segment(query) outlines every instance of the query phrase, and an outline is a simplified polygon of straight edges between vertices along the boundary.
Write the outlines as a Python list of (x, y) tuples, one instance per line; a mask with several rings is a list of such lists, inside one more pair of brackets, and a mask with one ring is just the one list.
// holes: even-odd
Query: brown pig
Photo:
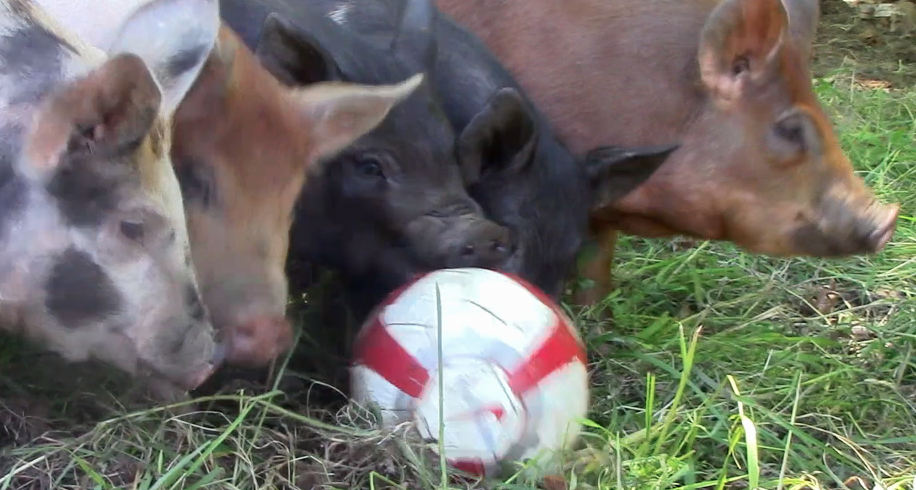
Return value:
[(819, 13), (818, 0), (438, 0), (438, 6), (480, 36), (549, 118), (561, 137), (575, 153), (606, 144), (647, 145), (678, 141), (682, 146), (642, 185), (611, 206), (593, 212), (589, 225), (603, 248), (585, 262), (580, 273), (597, 284), (576, 298), (581, 305), (600, 301), (610, 290), (610, 269), (617, 230), (648, 237), (679, 235), (733, 242), (748, 251), (775, 256), (837, 257), (881, 251), (893, 235), (899, 206), (882, 204), (854, 172), (812, 88), (809, 61)]
[(408, 96), (423, 82), (420, 73), (399, 84), (371, 86), (338, 82), (322, 82), (299, 88), (288, 88), (267, 72), (231, 29), (223, 25), (217, 46), (175, 117), (172, 156), (184, 198), (194, 262), (204, 301), (217, 328), (225, 330), (230, 344), (227, 362), (252, 366), (265, 365), (292, 345), (292, 329), (285, 317), (288, 284), (284, 269), (289, 245), (289, 233), (296, 201), (310, 171), (318, 169), (317, 160), (332, 156), (381, 123), (393, 106)]

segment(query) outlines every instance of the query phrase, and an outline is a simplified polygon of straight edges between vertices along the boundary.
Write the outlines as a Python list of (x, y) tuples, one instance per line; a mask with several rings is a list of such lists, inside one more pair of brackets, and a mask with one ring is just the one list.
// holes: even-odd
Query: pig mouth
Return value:
[(187, 369), (164, 368), (142, 358), (138, 360), (138, 373), (147, 378), (155, 380), (160, 385), (168, 385), (182, 391), (191, 391), (197, 388), (207, 381), (226, 359), (229, 353), (229, 347), (226, 342), (216, 342), (210, 360), (199, 362)]

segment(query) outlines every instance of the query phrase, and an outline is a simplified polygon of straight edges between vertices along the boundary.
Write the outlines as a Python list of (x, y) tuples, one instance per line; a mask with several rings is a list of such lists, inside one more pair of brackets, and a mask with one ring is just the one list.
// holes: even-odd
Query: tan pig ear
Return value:
[(111, 160), (120, 155), (135, 151), (149, 132), (156, 118), (161, 99), (158, 87), (142, 61), (134, 55), (121, 55), (110, 60), (83, 78), (50, 95), (40, 108), (26, 138), (24, 155), (25, 163), (40, 174), (51, 172), (67, 157), (83, 154), (99, 160)]
[(748, 77), (757, 75), (767, 69), (784, 41), (788, 23), (787, 13), (781, 0), (723, 0), (711, 13), (702, 31), (698, 56), (702, 80), (708, 89), (718, 100), (729, 101), (740, 97)]
[(304, 116), (311, 124), (313, 135), (312, 158), (328, 157), (339, 151), (380, 124), (395, 105), (410, 96), (424, 80), (424, 74), (418, 74), (398, 84), (373, 86), (339, 82), (325, 82), (314, 84), (295, 92)]

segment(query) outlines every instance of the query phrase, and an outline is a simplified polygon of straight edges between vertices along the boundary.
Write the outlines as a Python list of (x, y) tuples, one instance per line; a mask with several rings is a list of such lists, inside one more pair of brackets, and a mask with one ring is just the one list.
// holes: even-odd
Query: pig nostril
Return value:
[(472, 245), (465, 245), (461, 250), (461, 255), (464, 257), (469, 257), (474, 255), (475, 251), (475, 247)]
[(509, 252), (509, 248), (502, 242), (498, 240), (492, 240), (490, 246), (491, 244), (491, 250), (499, 254), (506, 254)]

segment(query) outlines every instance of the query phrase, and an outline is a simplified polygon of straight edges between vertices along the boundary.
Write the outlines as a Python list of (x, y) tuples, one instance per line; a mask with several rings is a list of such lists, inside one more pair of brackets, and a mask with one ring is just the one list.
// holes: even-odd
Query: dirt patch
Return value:
[(6, 401), (0, 399), (0, 449), (9, 446), (25, 444), (34, 440), (51, 428), (47, 420), (49, 413), (48, 405), (39, 400), (32, 400), (25, 397), (13, 397)]
[(916, 86), (916, 30), (906, 31), (899, 20), (893, 26), (890, 18), (863, 18), (857, 9), (850, 6), (842, 0), (822, 0), (821, 5), (821, 20), (815, 44), (813, 72), (816, 77), (825, 77), (842, 67), (853, 68), (859, 81), (883, 81), (893, 88), (908, 88)]

